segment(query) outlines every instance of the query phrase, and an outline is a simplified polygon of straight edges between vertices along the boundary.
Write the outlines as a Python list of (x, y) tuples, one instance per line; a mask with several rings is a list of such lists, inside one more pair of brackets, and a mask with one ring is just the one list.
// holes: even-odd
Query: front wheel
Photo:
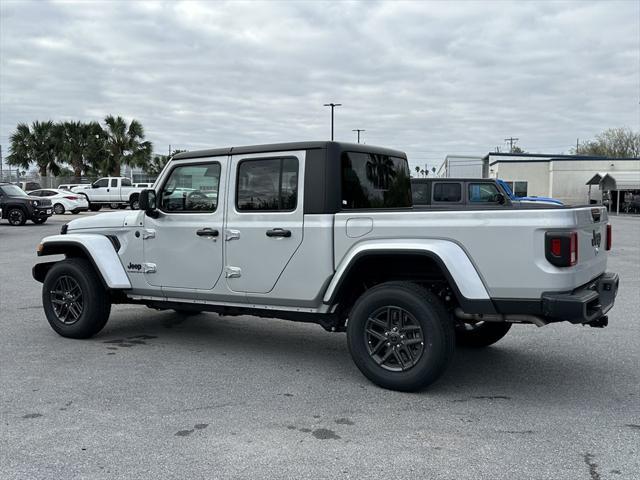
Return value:
[(485, 347), (494, 344), (505, 336), (511, 328), (512, 323), (500, 322), (490, 322), (483, 321), (475, 323), (463, 323), (457, 324), (455, 328), (457, 345), (478, 348)]
[(130, 200), (130, 206), (131, 210), (138, 210), (139, 208), (139, 196), (135, 195), (137, 196), (133, 196)]
[(11, 208), (7, 214), (7, 218), (9, 222), (12, 226), (23, 226), (26, 222), (26, 217), (25, 213), (22, 209), (18, 208)]
[(65, 212), (65, 207), (60, 203), (56, 203), (53, 208), (55, 214), (60, 215), (64, 214)]
[(417, 391), (436, 381), (449, 365), (455, 351), (455, 336), (452, 322), (440, 301), (435, 295), (416, 284), (408, 282), (387, 282), (367, 290), (356, 302), (349, 315), (347, 327), (347, 339), (349, 350), (356, 365), (367, 378), (381, 387), (401, 391)]
[(48, 272), (43, 283), (42, 298), (45, 314), (50, 325), (61, 336), (72, 338), (88, 338), (99, 332), (105, 325), (110, 315), (111, 303), (107, 292), (93, 267), (88, 260), (81, 258), (71, 258), (56, 263)]

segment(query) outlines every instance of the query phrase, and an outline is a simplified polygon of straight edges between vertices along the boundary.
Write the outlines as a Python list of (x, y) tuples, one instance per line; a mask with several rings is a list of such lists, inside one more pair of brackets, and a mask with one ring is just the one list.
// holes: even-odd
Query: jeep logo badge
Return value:
[(128, 270), (139, 271), (142, 269), (142, 265), (140, 264), (134, 264), (130, 262), (128, 266), (127, 267)]

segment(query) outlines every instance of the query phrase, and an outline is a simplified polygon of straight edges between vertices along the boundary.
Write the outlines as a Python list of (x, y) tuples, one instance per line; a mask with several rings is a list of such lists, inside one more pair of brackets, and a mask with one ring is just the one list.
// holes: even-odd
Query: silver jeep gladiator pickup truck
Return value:
[(43, 284), (42, 297), (45, 314), (52, 328), (63, 337), (90, 338), (105, 326), (113, 303), (136, 303), (159, 309), (173, 309), (184, 314), (212, 311), (224, 315), (251, 315), (317, 323), (332, 332), (346, 331), (348, 347), (356, 366), (374, 383), (394, 390), (415, 391), (435, 381), (450, 363), (456, 343), (484, 347), (501, 339), (513, 324), (543, 325), (563, 321), (603, 328), (618, 291), (618, 276), (605, 270), (612, 239), (606, 210), (601, 206), (574, 207), (545, 205), (511, 207), (510, 200), (477, 182), (441, 182), (430, 192), (431, 208), (413, 208), (408, 161), (403, 152), (366, 145), (331, 142), (307, 142), (214, 149), (178, 154), (167, 164), (154, 187), (140, 193), (140, 210), (115, 212), (75, 220), (63, 226), (61, 234), (44, 238), (36, 250), (39, 256), (64, 254), (65, 260), (35, 264), (32, 276)]

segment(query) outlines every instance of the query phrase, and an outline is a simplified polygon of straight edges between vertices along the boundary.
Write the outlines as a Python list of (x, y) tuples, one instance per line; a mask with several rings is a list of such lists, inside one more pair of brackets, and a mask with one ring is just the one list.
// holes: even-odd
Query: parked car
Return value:
[(75, 214), (88, 210), (88, 202), (84, 196), (60, 189), (42, 189), (31, 192), (29, 195), (49, 199), (53, 206), (54, 213), (60, 215), (68, 212)]
[[(456, 342), (478, 347), (497, 343), (514, 324), (544, 325), (562, 321), (604, 328), (618, 289), (618, 275), (605, 272), (612, 236), (604, 207), (533, 206), (495, 205), (495, 182), (482, 185), (433, 185), (436, 201), (462, 199), (445, 210), (413, 207), (408, 162), (404, 152), (367, 145), (330, 142), (305, 142), (187, 152), (173, 156), (153, 188), (140, 193), (140, 211), (121, 211), (73, 220), (62, 228), (60, 235), (45, 237), (37, 247), (38, 256), (65, 254), (67, 259), (35, 264), (32, 276), (43, 284), (42, 301), (48, 323), (60, 335), (73, 338), (90, 338), (105, 326), (113, 303), (143, 304), (156, 309), (173, 309), (185, 314), (212, 311), (225, 315), (252, 315), (318, 323), (329, 331), (347, 332), (347, 345), (356, 366), (373, 382), (386, 388), (413, 391), (434, 382), (451, 362)], [(490, 201), (473, 206), (468, 201), (477, 195)]]
[(20, 187), (23, 190), (28, 193), (34, 190), (36, 190), (42, 188), (40, 184), (38, 182), (32, 181), (21, 181), (16, 183), (16, 185)]
[(528, 202), (543, 203), (559, 205), (563, 205), (562, 201), (550, 197), (534, 196), (516, 196), (513, 192), (508, 184), (504, 180), (500, 179), (496, 179), (496, 181), (502, 188), (508, 196), (512, 201), (521, 202)]
[(562, 202), (551, 199), (540, 198), (539, 201), (526, 200), (530, 197), (515, 197), (504, 182), (500, 180), (484, 178), (438, 178), (425, 178), (411, 179), (412, 197), (413, 203), (416, 207), (436, 209), (449, 208), (465, 208), (469, 209), (486, 208), (517, 208), (528, 205), (533, 207), (546, 208), (562, 206)]
[(89, 203), (89, 209), (92, 211), (98, 211), (104, 206), (110, 206), (116, 208), (129, 206), (134, 210), (138, 209), (138, 204), (139, 194), (142, 189), (133, 187), (131, 180), (125, 177), (105, 177), (97, 180), (87, 188), (83, 187), (85, 186), (72, 188), (72, 192), (84, 195)]
[(37, 224), (45, 223), (46, 221), (53, 213), (51, 201), (47, 199), (30, 196), (16, 185), (7, 183), (0, 183), (0, 205), (2, 208), (2, 218), (8, 220), (11, 225), (16, 226), (20, 226), (25, 224), (28, 219)]

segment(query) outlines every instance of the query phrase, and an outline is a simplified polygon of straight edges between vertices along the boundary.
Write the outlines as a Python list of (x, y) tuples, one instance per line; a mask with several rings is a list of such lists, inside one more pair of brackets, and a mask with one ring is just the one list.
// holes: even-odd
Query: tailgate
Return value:
[(607, 231), (608, 215), (605, 207), (601, 206), (595, 206), (593, 207), (580, 207), (576, 208), (576, 217), (578, 237), (578, 254), (576, 270), (580, 277), (585, 283), (605, 272), (607, 255), (606, 247), (607, 243)]

